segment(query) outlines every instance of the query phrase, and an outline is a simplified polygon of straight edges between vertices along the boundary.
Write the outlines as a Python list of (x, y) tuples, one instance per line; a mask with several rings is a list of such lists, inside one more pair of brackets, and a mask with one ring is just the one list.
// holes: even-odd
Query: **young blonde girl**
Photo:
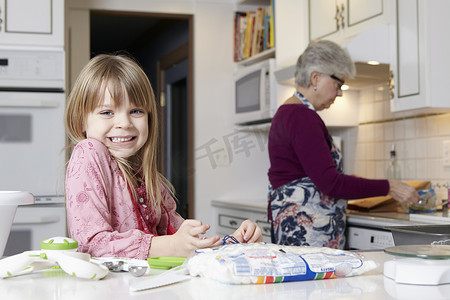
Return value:
[[(141, 68), (130, 58), (119, 55), (100, 55), (95, 57), (84, 67), (75, 84), (69, 97), (66, 112), (66, 126), (70, 139), (76, 143), (69, 162), (66, 177), (66, 204), (69, 235), (79, 242), (79, 251), (86, 252), (96, 257), (106, 256), (127, 257), (141, 259), (154, 256), (186, 256), (195, 249), (220, 245), (220, 237), (216, 235), (209, 238), (203, 236), (211, 226), (196, 220), (184, 220), (176, 211), (176, 204), (172, 196), (174, 192), (172, 186), (157, 169), (158, 120), (155, 99), (149, 80)], [(254, 242), (262, 240), (260, 227), (248, 220), (243, 222), (233, 236), (241, 242)]]

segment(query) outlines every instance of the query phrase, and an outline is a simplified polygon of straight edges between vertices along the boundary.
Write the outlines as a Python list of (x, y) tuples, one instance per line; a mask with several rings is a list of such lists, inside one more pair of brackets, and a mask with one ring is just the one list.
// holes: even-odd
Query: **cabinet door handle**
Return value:
[(339, 5), (336, 5), (336, 13), (335, 17), (336, 23), (336, 30), (338, 31), (340, 28), (340, 22), (339, 24), (340, 16), (340, 12)]
[(394, 99), (395, 93), (395, 88), (394, 77), (394, 73), (391, 69), (389, 75), (389, 80), (387, 84), (389, 88), (390, 92), (390, 95), (391, 99)]
[(234, 220), (230, 220), (229, 222), (230, 226), (237, 226), (237, 222)]
[(344, 9), (344, 5), (342, 2), (340, 14), (341, 24), (341, 28), (344, 29), (345, 27), (345, 20)]

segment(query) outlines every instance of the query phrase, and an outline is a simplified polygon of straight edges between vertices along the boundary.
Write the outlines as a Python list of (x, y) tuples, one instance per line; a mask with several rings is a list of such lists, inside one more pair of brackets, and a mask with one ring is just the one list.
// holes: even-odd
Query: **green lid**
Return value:
[(55, 237), (47, 239), (41, 242), (40, 246), (42, 250), (73, 250), (78, 248), (78, 242), (75, 240), (71, 238), (63, 237)]

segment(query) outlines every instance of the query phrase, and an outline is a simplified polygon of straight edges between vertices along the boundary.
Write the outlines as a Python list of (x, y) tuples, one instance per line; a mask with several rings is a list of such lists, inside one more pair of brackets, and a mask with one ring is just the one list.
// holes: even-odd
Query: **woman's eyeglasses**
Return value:
[(341, 89), (344, 84), (344, 80), (341, 79), (332, 74), (327, 76), (331, 77), (330, 78), (334, 79), (337, 83), (337, 90), (341, 90)]

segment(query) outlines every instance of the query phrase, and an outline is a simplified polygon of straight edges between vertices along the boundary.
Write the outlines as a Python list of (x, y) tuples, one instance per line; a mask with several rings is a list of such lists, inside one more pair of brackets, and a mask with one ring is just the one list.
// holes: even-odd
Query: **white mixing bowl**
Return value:
[(15, 216), (16, 210), (18, 205), (26, 205), (34, 203), (34, 197), (31, 193), (18, 191), (0, 191), (0, 258), (3, 257), (4, 250), (9, 236), (12, 224)]

